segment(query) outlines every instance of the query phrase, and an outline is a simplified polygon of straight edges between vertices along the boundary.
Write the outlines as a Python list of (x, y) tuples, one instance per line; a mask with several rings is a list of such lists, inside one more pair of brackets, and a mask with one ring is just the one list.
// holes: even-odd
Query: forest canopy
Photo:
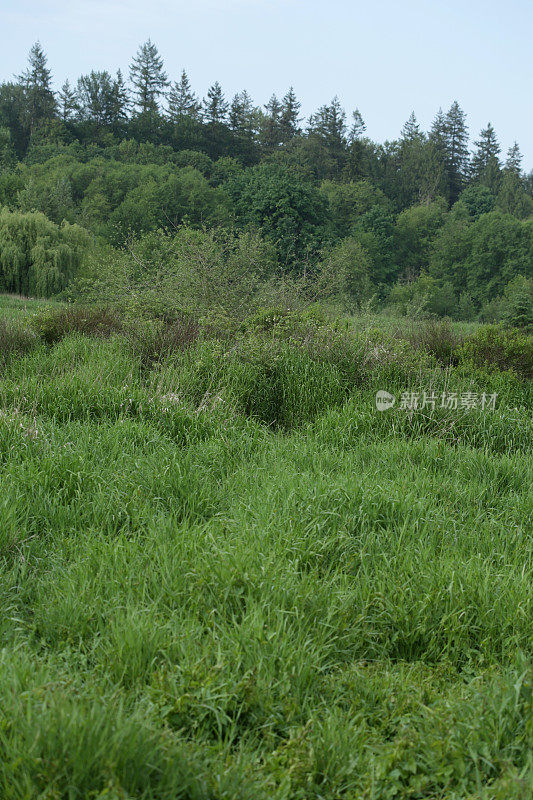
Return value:
[(466, 115), (457, 102), (437, 114), (429, 131), (423, 131), (412, 112), (396, 140), (376, 144), (367, 135), (363, 116), (357, 108), (348, 115), (336, 96), (305, 120), (293, 88), (282, 97), (273, 96), (264, 107), (256, 106), (246, 90), (227, 99), (219, 81), (214, 82), (203, 99), (196, 94), (186, 73), (169, 77), (155, 44), (148, 39), (133, 57), (127, 74), (96, 70), (56, 88), (43, 48), (37, 42), (30, 51), (27, 68), (13, 81), (0, 84), (0, 254), (2, 289), (48, 296), (62, 291), (78, 271), (86, 252), (117, 250), (154, 232), (172, 237), (183, 227), (232, 236), (242, 243), (245, 232), (272, 252), (270, 276), (313, 277), (323, 296), (352, 308), (371, 299), (407, 311), (420, 301), (429, 313), (498, 320), (517, 286), (530, 297), (533, 277), (533, 174), (525, 175), (517, 142), (504, 155), (490, 121), (471, 144)]

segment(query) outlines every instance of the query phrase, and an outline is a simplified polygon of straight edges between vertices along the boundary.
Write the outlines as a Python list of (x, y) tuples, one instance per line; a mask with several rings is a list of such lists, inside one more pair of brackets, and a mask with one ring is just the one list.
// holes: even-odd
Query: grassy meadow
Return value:
[[(305, 319), (259, 322), (222, 334), (181, 321), (159, 328), (147, 321), (62, 311), (62, 306), (0, 297), (0, 796), (15, 800), (136, 799), (363, 800), (528, 800), (533, 794), (533, 588), (532, 336), (475, 326), (466, 329), (374, 319), (337, 325)], [(400, 396), (404, 392), (497, 394), (495, 408), (401, 408)], [(387, 390), (398, 398), (392, 410), (376, 411), (376, 391)]]

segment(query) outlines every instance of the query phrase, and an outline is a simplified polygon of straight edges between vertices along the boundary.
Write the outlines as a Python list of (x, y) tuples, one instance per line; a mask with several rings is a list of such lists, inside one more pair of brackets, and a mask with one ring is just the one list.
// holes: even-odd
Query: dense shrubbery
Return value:
[(533, 379), (533, 335), (528, 335), (514, 329), (505, 330), (497, 326), (484, 326), (464, 340), (459, 352), (461, 358), (475, 367), (491, 367), (501, 370), (511, 370), (526, 379)]

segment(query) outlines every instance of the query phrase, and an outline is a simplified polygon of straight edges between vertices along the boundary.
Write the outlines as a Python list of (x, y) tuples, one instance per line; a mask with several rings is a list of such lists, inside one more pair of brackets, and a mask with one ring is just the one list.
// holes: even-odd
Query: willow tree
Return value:
[(84, 253), (87, 249), (90, 241), (89, 234), (82, 227), (64, 222), (61, 226), (56, 225), (40, 212), (23, 212), (0, 209), (0, 289), (4, 291), (33, 296), (50, 297), (62, 291), (79, 269)]

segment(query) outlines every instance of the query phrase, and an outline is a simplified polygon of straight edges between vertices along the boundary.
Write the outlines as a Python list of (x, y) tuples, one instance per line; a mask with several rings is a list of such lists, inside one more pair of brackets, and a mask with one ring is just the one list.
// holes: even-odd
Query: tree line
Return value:
[(281, 150), (290, 153), (293, 161), (306, 165), (317, 178), (368, 176), (385, 185), (399, 207), (405, 207), (415, 201), (443, 195), (453, 204), (465, 187), (475, 181), (495, 191), (509, 175), (520, 176), (522, 159), (518, 143), (513, 144), (503, 161), (496, 134), (490, 122), (480, 133), (471, 154), (465, 113), (455, 101), (446, 113), (440, 109), (428, 133), (422, 132), (413, 112), (396, 140), (378, 146), (365, 136), (366, 126), (358, 108), (349, 120), (337, 97), (314, 112), (304, 125), (300, 104), (292, 86), (282, 99), (273, 95), (263, 109), (255, 105), (246, 90), (238, 93), (228, 102), (217, 80), (201, 100), (193, 90), (185, 70), (177, 81), (171, 82), (155, 44), (149, 40), (140, 46), (130, 65), (127, 84), (120, 69), (114, 77), (107, 71), (93, 71), (80, 77), (74, 87), (67, 79), (59, 91), (55, 91), (46, 55), (38, 42), (31, 48), (26, 69), (14, 81), (0, 84), (0, 124), (4, 129), (4, 149), (12, 147), (12, 154), (23, 159), (32, 143), (45, 137), (62, 141), (105, 142), (111, 136), (172, 145), (176, 149), (200, 149), (211, 157), (233, 156), (246, 165), (257, 163), (265, 156)]
[[(295, 275), (321, 272), (318, 283), (359, 303), (371, 296), (409, 310), (421, 295), (436, 313), (450, 313), (470, 318), (504, 299), (507, 285), (523, 277), (528, 293), (533, 270), (533, 174), (524, 174), (519, 146), (515, 142), (504, 158), (493, 126), (489, 122), (470, 148), (466, 114), (455, 101), (447, 111), (439, 111), (428, 132), (422, 131), (413, 112), (394, 141), (375, 143), (367, 135), (362, 113), (357, 109), (348, 117), (337, 97), (304, 120), (298, 98), (291, 87), (282, 98), (274, 96), (260, 109), (245, 90), (227, 100), (219, 82), (212, 84), (203, 100), (195, 94), (185, 70), (177, 81), (170, 81), (157, 47), (150, 40), (140, 46), (129, 67), (128, 80), (119, 72), (95, 71), (55, 90), (46, 55), (38, 42), (31, 48), (26, 69), (13, 81), (0, 84), (0, 203), (13, 214), (40, 212), (55, 226), (76, 225), (90, 231), (97, 240), (119, 248), (129, 236), (142, 237), (160, 229), (187, 226), (254, 231), (275, 249), (276, 269)], [(65, 284), (55, 276), (46, 286)]]

